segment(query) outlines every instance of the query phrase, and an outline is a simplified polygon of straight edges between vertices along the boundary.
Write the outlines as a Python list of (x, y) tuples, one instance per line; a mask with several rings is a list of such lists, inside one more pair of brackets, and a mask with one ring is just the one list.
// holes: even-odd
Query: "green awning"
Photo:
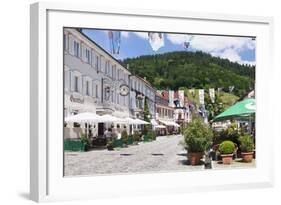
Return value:
[(213, 121), (218, 121), (230, 119), (239, 118), (243, 118), (249, 116), (254, 115), (256, 110), (255, 101), (255, 99), (250, 98), (242, 101), (238, 102), (217, 116), (215, 117)]

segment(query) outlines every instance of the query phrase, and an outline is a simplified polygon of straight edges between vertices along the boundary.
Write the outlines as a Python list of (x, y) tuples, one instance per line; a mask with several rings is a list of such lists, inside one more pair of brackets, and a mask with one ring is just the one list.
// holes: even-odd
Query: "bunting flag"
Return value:
[(158, 49), (164, 46), (164, 34), (162, 33), (148, 32), (148, 34), (149, 42), (154, 52), (155, 50), (155, 53)]
[(214, 88), (210, 88), (209, 91), (209, 95), (212, 103), (216, 102), (215, 101), (215, 89)]
[(120, 50), (121, 40), (121, 32), (119, 31), (108, 31), (108, 36), (110, 44), (111, 55), (112, 54), (119, 54)]
[(185, 50), (189, 50), (188, 49), (190, 45), (190, 43), (194, 36), (186, 35), (185, 38), (185, 42), (184, 40), (183, 46)]
[(178, 95), (180, 107), (183, 107), (184, 105), (184, 90), (179, 90), (178, 93)]
[(204, 89), (199, 89), (199, 103), (202, 105), (204, 105)]
[(169, 90), (169, 106), (174, 107), (174, 91), (173, 90)]
[(229, 92), (231, 93), (235, 87), (236, 86), (229, 86)]

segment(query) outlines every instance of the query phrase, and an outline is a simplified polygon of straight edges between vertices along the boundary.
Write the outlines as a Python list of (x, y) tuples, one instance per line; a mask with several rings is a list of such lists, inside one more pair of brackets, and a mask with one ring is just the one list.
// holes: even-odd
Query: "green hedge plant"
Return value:
[(232, 141), (226, 140), (227, 141), (223, 141), (219, 146), (219, 150), (220, 154), (233, 154), (235, 150), (235, 145)]
[(124, 144), (128, 144), (128, 134), (126, 130), (123, 130), (121, 133), (121, 138)]
[(192, 120), (184, 130), (183, 132), (184, 136), (184, 147), (191, 153), (208, 151), (207, 150), (211, 147), (213, 135), (213, 132), (209, 125), (205, 123), (204, 122), (199, 116), (194, 115)]
[(254, 141), (252, 136), (248, 135), (243, 135), (239, 137), (240, 147), (241, 152), (252, 152), (254, 148)]

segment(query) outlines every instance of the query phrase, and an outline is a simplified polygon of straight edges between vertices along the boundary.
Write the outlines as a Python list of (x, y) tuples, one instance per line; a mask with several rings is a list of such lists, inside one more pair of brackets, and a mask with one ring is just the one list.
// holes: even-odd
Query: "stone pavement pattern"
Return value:
[[(157, 141), (147, 142), (142, 142), (137, 145), (132, 145), (126, 148), (115, 149), (114, 151), (102, 150), (94, 150), (87, 152), (65, 152), (64, 161), (65, 159), (64, 174), (65, 176), (88, 175), (122, 173), (129, 173), (152, 172), (159, 171), (166, 172), (164, 171), (199, 170), (203, 170), (205, 165), (194, 166), (190, 166), (187, 161), (186, 152), (178, 142), (184, 138), (180, 135), (175, 135), (173, 136), (167, 136), (157, 137)], [(247, 167), (254, 167), (254, 162), (249, 164), (243, 163), (233, 163), (235, 164), (226, 166), (213, 162), (213, 168), (224, 168)]]

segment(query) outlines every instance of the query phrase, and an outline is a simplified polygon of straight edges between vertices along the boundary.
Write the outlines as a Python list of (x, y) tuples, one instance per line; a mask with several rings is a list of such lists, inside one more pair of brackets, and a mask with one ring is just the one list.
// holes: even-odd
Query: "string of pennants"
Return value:
[[(204, 89), (199, 89), (198, 92), (199, 98), (199, 102), (202, 106), (203, 105), (205, 104), (205, 93)], [(215, 101), (215, 88), (210, 88), (209, 91), (209, 95), (212, 103), (216, 102)], [(228, 90), (231, 92), (232, 92), (235, 86), (229, 86)], [(193, 93), (196, 91), (193, 89), (191, 90), (189, 90), (189, 92)], [(219, 88), (218, 87), (218, 92), (219, 92), (223, 89)]]
[[(109, 30), (108, 33), (108, 37), (110, 46), (110, 50), (111, 54), (117, 55), (120, 53), (121, 41), (121, 31), (117, 31)], [(147, 33), (148, 37), (148, 41), (151, 47), (154, 52), (157, 52), (160, 48), (165, 46), (165, 42), (164, 33), (156, 32), (149, 32)], [(185, 50), (188, 50), (190, 46), (190, 44), (194, 36), (186, 35), (185, 34), (183, 45), (182, 45)]]

